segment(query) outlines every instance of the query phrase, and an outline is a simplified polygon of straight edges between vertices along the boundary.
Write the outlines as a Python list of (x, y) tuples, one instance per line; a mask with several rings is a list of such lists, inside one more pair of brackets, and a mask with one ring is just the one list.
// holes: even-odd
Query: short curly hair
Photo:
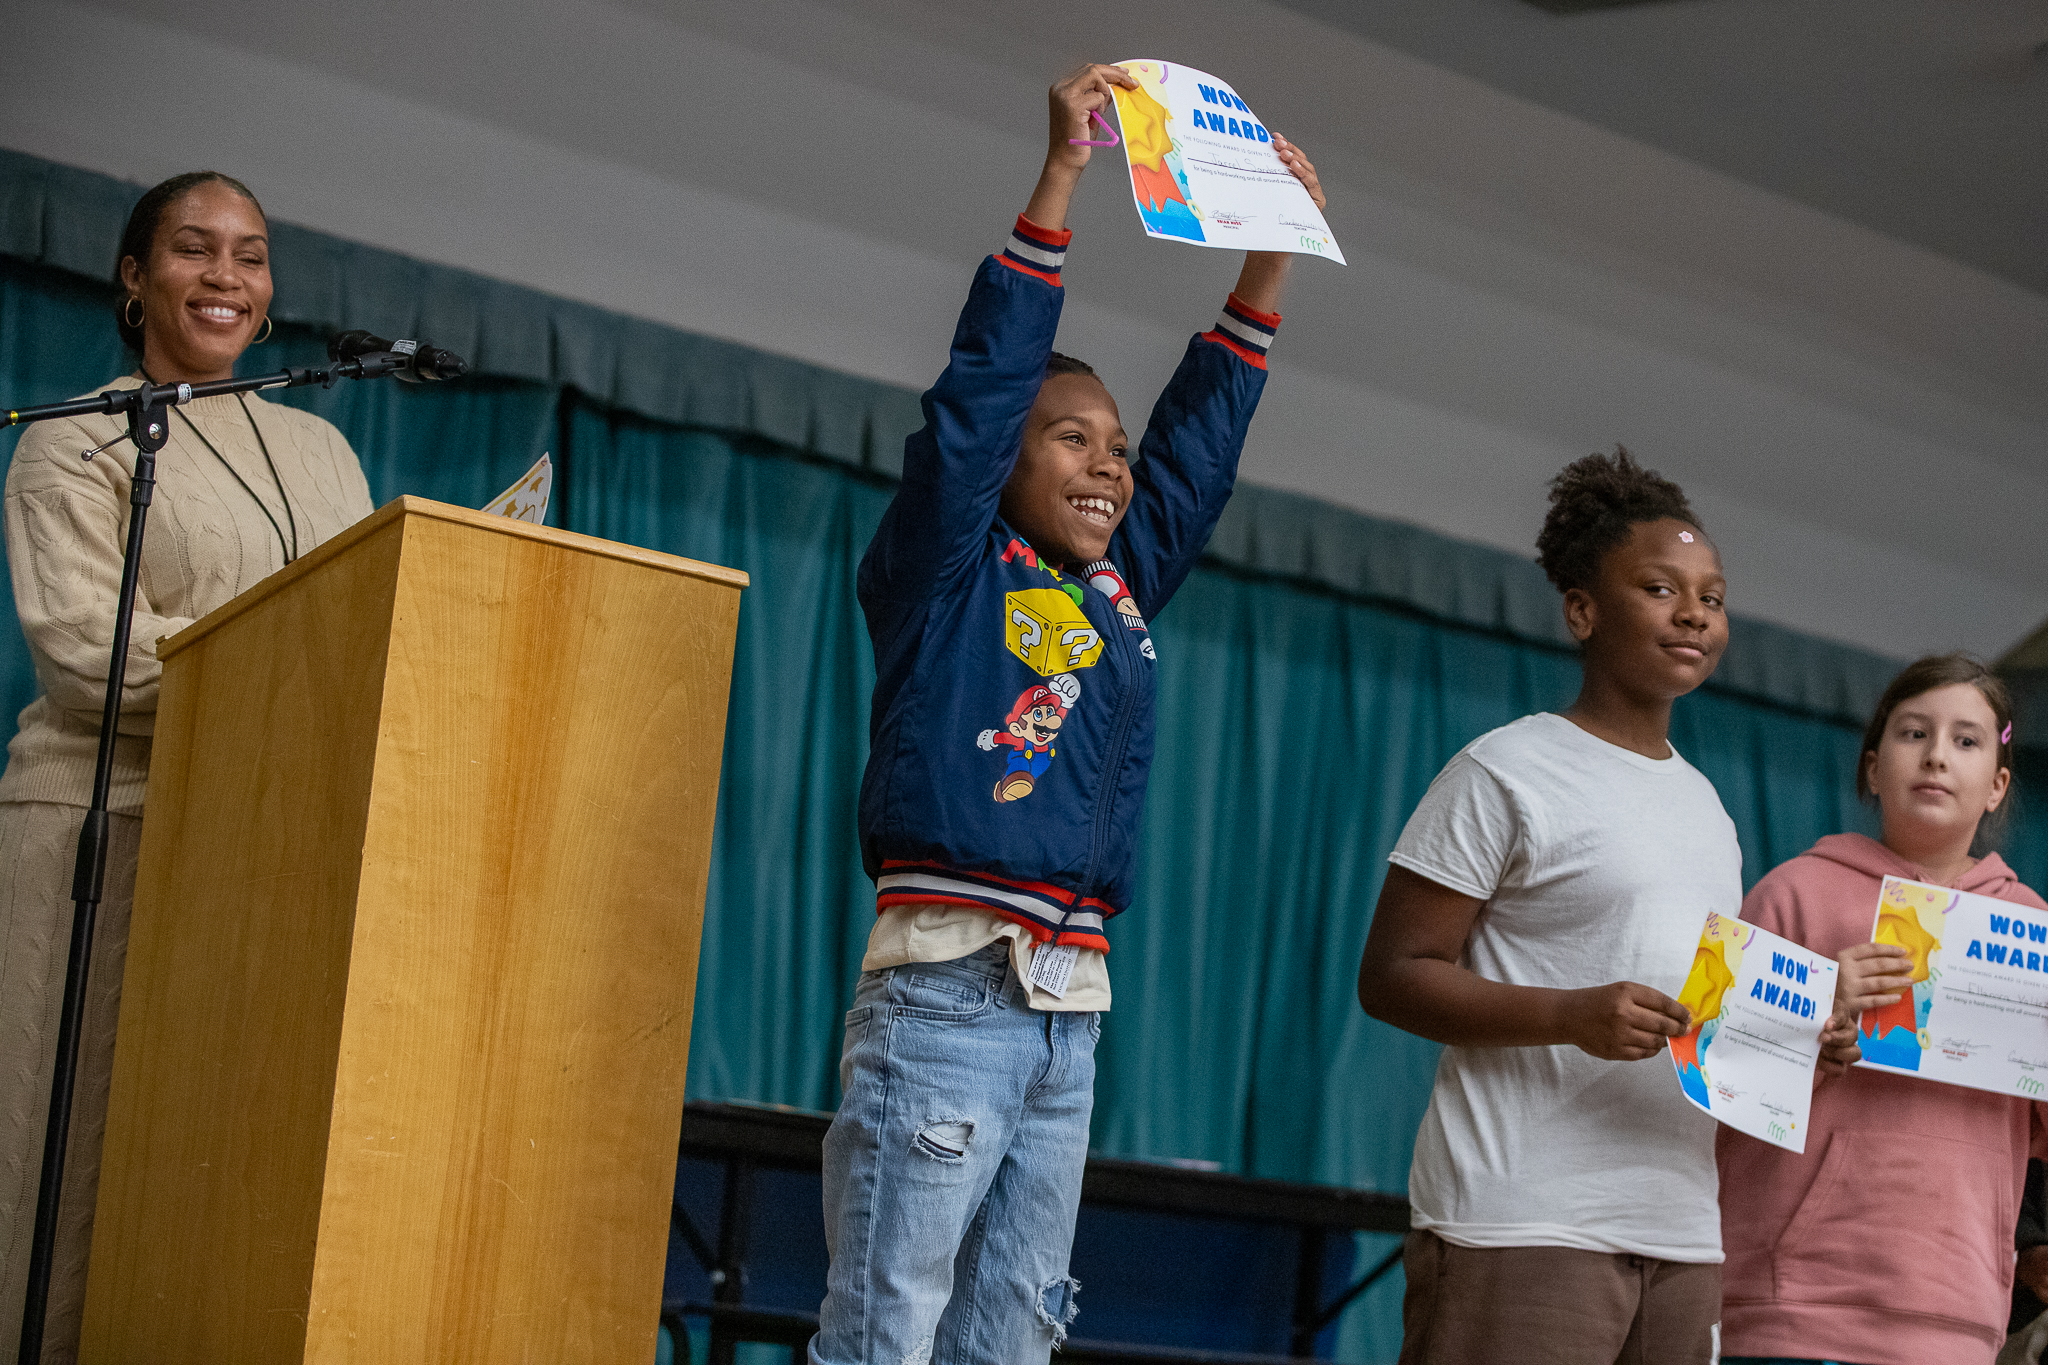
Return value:
[(1100, 379), (1094, 368), (1086, 362), (1055, 351), (1050, 354), (1046, 378), (1071, 374)]
[(1571, 462), (1550, 483), (1550, 507), (1537, 541), (1538, 562), (1559, 592), (1588, 587), (1597, 576), (1606, 553), (1625, 542), (1635, 524), (1671, 518), (1706, 532), (1679, 485), (1638, 464), (1625, 447), (1617, 446), (1614, 455), (1593, 454)]

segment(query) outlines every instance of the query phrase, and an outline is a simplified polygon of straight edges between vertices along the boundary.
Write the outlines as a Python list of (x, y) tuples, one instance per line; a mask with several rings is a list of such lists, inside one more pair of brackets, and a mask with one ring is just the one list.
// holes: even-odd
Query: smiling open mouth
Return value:
[(1115, 504), (1106, 498), (1088, 496), (1084, 497), (1069, 497), (1066, 502), (1081, 515), (1089, 519), (1107, 525), (1114, 516), (1116, 509)]
[(208, 321), (224, 323), (238, 322), (242, 314), (242, 310), (231, 305), (214, 303), (192, 305), (192, 310)]

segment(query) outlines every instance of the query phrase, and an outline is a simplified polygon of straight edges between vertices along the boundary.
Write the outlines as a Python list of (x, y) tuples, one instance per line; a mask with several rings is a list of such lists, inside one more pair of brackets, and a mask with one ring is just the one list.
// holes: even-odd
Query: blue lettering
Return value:
[(1759, 999), (1763, 998), (1764, 992), (1764, 982), (1759, 978), (1753, 985), (1751, 994), (1752, 998)]
[(1990, 963), (2001, 964), (2006, 963), (2008, 950), (2005, 945), (1993, 944), (1986, 947), (1986, 958)]
[(1198, 83), (1197, 88), (1201, 96), (1207, 103), (1214, 104), (1220, 103), (1215, 89)]
[[(2028, 970), (2037, 971), (2041, 970), (2042, 955), (2038, 952), (2030, 951), (2026, 953)], [(2016, 950), (2014, 956), (2018, 956)]]
[(1251, 112), (1241, 99), (1232, 94), (1230, 98), (1235, 107), (1247, 115)]
[(1228, 132), (1234, 136), (1243, 136), (1243, 134), (1237, 120), (1233, 118), (1228, 120)]
[(1781, 953), (1772, 952), (1771, 971), (1792, 981), (1802, 984), (1807, 982), (1811, 964), (1802, 963)]
[(1989, 917), (1992, 932), (1998, 934), (2006, 934), (2010, 932), (2010, 918), (1992, 913)]
[(2029, 938), (2036, 943), (2048, 943), (2048, 925), (2037, 925), (2029, 923), (2027, 927)]
[(1982, 960), (1984, 956), (1981, 941), (1972, 939), (1966, 954), (1967, 958)]
[(1770, 983), (1765, 986), (1764, 1001), (1767, 1005), (1777, 1005), (1782, 989), (1775, 983)]
[(1802, 1013), (1803, 1017), (1811, 1019), (1815, 1012), (1815, 1002), (1810, 998), (1804, 998), (1803, 1003), (1804, 1007)]
[(1262, 126), (1254, 124), (1254, 130), (1259, 141), (1263, 143), (1270, 143), (1270, 137), (1267, 132)]

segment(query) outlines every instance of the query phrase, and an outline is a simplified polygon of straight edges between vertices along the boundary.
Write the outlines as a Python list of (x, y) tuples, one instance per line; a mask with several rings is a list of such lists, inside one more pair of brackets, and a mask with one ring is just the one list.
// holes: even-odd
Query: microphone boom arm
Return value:
[(132, 426), (137, 415), (152, 406), (172, 407), (198, 398), (278, 388), (316, 386), (331, 388), (342, 379), (372, 379), (398, 373), (409, 365), (409, 357), (393, 352), (373, 352), (322, 367), (296, 367), (258, 376), (200, 383), (155, 385), (146, 381), (135, 389), (111, 389), (88, 398), (8, 410), (0, 427), (88, 414), (128, 415)]

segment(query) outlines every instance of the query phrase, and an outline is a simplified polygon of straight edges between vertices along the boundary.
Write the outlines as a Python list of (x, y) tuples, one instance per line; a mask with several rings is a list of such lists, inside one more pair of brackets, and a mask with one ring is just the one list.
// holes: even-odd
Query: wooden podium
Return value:
[(83, 1365), (642, 1363), (653, 1362), (697, 961), (742, 572), (405, 497), (161, 645), (164, 668), (84, 1322)]

